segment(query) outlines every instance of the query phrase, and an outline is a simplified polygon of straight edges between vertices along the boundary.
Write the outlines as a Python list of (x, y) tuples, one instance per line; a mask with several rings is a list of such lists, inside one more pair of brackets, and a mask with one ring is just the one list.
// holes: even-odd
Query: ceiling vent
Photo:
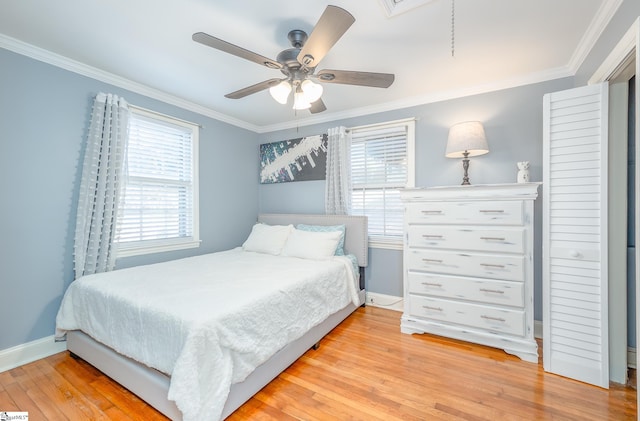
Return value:
[(380, 4), (381, 3), (388, 17), (392, 17), (432, 2), (436, 0), (380, 0)]

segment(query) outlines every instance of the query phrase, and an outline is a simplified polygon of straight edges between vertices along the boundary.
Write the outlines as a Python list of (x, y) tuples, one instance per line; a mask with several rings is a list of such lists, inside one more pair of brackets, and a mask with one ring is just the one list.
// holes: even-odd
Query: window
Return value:
[(370, 243), (371, 247), (388, 248), (402, 248), (402, 239), (404, 210), (400, 199), (399, 190), (406, 187), (413, 187), (415, 183), (414, 166), (415, 121), (411, 119), (376, 125), (352, 128), (351, 166), (353, 187), (352, 196), (352, 215), (368, 215), (368, 220)]
[(116, 238), (119, 257), (195, 247), (199, 247), (198, 216), (198, 125), (131, 106), (131, 111), (126, 166), (127, 175), (122, 203), (118, 219), (118, 232)]

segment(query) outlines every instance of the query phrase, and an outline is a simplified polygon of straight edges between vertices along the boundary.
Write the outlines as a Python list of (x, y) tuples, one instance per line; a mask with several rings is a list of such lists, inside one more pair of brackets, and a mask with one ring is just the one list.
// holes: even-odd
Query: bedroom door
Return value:
[(607, 188), (608, 132), (608, 84), (604, 83), (544, 95), (543, 118), (543, 363), (544, 370), (606, 388), (609, 386), (608, 325)]

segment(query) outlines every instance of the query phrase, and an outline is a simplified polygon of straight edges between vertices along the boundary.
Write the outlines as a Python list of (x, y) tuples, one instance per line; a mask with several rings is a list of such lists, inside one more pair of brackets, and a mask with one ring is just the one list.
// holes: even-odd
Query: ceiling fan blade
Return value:
[(322, 99), (319, 99), (312, 103), (311, 102), (310, 112), (313, 114), (322, 112), (326, 110), (327, 109)]
[(269, 68), (278, 69), (282, 68), (282, 65), (276, 61), (263, 56), (230, 43), (202, 32), (197, 32), (192, 35), (193, 40), (202, 44), (236, 56), (265, 66)]
[(276, 85), (282, 81), (282, 79), (273, 78), (247, 87), (231, 93), (225, 95), (226, 98), (233, 99), (239, 99), (244, 97), (261, 91)]
[(322, 14), (315, 27), (305, 43), (296, 60), (304, 66), (309, 68), (316, 67), (326, 54), (356, 20), (350, 13), (343, 9), (336, 6), (329, 5)]
[(394, 82), (395, 76), (394, 74), (351, 71), (337, 70), (322, 70), (315, 75), (317, 80), (324, 83), (334, 83), (372, 87), (387, 88)]

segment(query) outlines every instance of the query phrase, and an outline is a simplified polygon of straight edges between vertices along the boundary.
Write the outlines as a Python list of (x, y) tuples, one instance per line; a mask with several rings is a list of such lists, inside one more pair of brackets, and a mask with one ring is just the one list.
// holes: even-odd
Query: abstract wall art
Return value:
[(260, 184), (269, 184), (298, 181), (321, 180), (325, 179), (327, 143), (327, 134), (323, 134), (294, 139), (284, 140), (260, 145)]

